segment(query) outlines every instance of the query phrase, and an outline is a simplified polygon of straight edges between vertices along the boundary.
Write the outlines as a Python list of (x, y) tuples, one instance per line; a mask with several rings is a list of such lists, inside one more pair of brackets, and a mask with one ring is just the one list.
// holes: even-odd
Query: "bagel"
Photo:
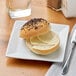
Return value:
[(29, 40), (31, 37), (43, 34), (49, 31), (50, 30), (49, 25), (49, 24), (45, 19), (39, 18), (36, 18), (32, 19), (25, 23), (22, 27), (20, 31), (20, 37), (24, 39)]
[(52, 32), (47, 33), (47, 34), (51, 33), (50, 34), (52, 33), (53, 36), (50, 36), (53, 38), (49, 39), (49, 43), (47, 40), (47, 43), (40, 40), (39, 41), (37, 37), (36, 36), (37, 40), (34, 38), (35, 40), (35, 42), (32, 38), (33, 41), (28, 42), (30, 41), (26, 41), (26, 44), (29, 49), (31, 49), (31, 51), (37, 54), (41, 55), (45, 55), (50, 54), (56, 51), (59, 47), (60, 42), (59, 38), (57, 34), (51, 31)]

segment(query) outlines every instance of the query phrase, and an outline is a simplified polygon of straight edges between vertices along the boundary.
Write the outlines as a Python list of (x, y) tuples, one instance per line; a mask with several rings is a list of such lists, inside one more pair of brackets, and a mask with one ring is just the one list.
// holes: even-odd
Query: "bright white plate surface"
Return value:
[(65, 52), (67, 41), (69, 30), (69, 26), (68, 25), (60, 24), (55, 24), (51, 23), (51, 29), (59, 35), (60, 41), (60, 48), (55, 52), (51, 54), (44, 56), (37, 55), (33, 53), (27, 48), (25, 43), (23, 39), (19, 37), (19, 33), (21, 26), (23, 26), (24, 23), (25, 25), (25, 21), (16, 21), (13, 28), (10, 39), (8, 45), (6, 53), (6, 56), (9, 57), (21, 59), (36, 60), (44, 61), (57, 62), (62, 62), (63, 61)]

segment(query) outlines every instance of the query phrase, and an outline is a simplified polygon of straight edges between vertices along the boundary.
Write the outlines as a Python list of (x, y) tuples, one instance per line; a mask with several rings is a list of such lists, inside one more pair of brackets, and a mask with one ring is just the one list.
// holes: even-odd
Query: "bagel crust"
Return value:
[(31, 37), (43, 34), (49, 31), (49, 29), (50, 31), (49, 24), (45, 19), (39, 18), (35, 18), (33, 19), (32, 19), (25, 23), (22, 27), (20, 31), (20, 37), (24, 39), (29, 40), (30, 38)]

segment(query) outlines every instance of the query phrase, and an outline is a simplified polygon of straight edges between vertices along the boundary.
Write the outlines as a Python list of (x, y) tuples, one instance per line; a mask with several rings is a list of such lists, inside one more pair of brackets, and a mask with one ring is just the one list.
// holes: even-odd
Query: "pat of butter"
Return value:
[(76, 17), (76, 0), (62, 0), (62, 6), (61, 4), (62, 11), (65, 17)]

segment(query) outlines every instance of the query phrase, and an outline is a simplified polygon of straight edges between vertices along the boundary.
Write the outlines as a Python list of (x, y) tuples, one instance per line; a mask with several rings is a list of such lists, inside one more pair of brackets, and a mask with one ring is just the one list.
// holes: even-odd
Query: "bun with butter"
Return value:
[[(31, 49), (32, 52), (36, 53), (36, 54), (40, 54), (40, 55), (47, 55), (47, 54), (50, 54), (52, 53), (55, 51), (59, 48), (59, 38), (58, 35), (51, 31), (51, 32), (48, 32), (48, 33), (44, 34), (44, 36), (46, 36), (46, 34), (48, 35), (48, 37), (46, 37), (46, 41), (44, 41), (45, 40), (45, 38), (43, 38), (41, 37), (39, 38), (39, 37), (34, 37), (34, 38), (30, 39), (31, 41), (30, 42), (29, 41), (26, 42), (26, 44), (29, 47), (29, 49)], [(49, 36), (49, 34), (51, 35)], [(49, 38), (47, 39), (47, 38)], [(51, 37), (50, 37), (51, 36)], [(44, 40), (43, 39), (44, 39)]]
[(50, 29), (49, 24), (45, 19), (39, 18), (34, 18), (36, 19), (32, 19), (29, 21), (23, 26), (22, 27), (20, 31), (20, 37), (26, 40), (26, 44), (29, 49), (33, 52), (40, 55), (45, 55), (50, 54), (55, 51), (59, 48), (59, 42), (60, 44), (59, 36), (54, 32), (50, 30), (51, 28)]

